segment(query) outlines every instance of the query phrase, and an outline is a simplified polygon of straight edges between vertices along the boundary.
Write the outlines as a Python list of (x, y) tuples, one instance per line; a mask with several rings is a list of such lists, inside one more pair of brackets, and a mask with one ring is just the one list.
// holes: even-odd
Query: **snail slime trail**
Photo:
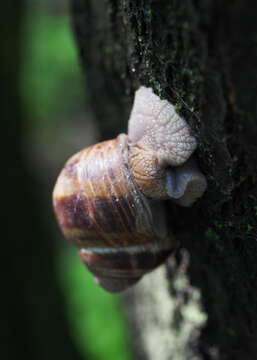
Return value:
[(192, 156), (197, 144), (186, 121), (177, 114), (173, 105), (154, 94), (151, 88), (141, 86), (136, 92), (133, 106), (128, 125), (128, 135), (120, 134), (117, 138), (99, 143), (82, 150), (67, 161), (57, 180), (53, 193), (53, 203), (58, 223), (63, 233), (78, 249), (80, 257), (102, 287), (111, 292), (119, 292), (134, 284), (145, 274), (151, 271), (163, 262), (176, 247), (176, 239), (167, 226), (163, 200), (169, 199), (181, 206), (190, 206), (203, 194), (207, 186), (205, 177), (198, 168), (196, 161)]

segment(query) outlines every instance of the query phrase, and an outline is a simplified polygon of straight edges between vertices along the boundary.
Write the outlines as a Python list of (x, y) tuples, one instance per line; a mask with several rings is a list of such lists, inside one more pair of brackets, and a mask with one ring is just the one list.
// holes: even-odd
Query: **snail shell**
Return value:
[(131, 177), (131, 172), (128, 166), (128, 140), (126, 135), (122, 134), (115, 139), (94, 145), (73, 156), (66, 164), (59, 177), (53, 193), (55, 210), (59, 224), (65, 236), (78, 247), (81, 259), (92, 272), (102, 287), (112, 292), (121, 291), (138, 281), (144, 274), (159, 265), (171, 252), (175, 246), (175, 240), (172, 234), (168, 232), (164, 221), (163, 211), (161, 202), (155, 202), (153, 206), (149, 200), (143, 195)]
[(67, 162), (58, 179), (53, 192), (53, 203), (58, 222), (65, 236), (78, 248), (81, 259), (92, 272), (101, 286), (111, 292), (122, 291), (139, 280), (143, 275), (161, 264), (176, 247), (175, 237), (167, 227), (164, 208), (163, 199), (170, 199), (181, 206), (189, 206), (203, 194), (207, 185), (205, 177), (199, 170), (195, 160), (191, 156), (197, 144), (186, 121), (176, 113), (173, 105), (154, 94), (150, 88), (140, 87), (136, 94), (128, 128), (128, 135), (122, 134), (115, 139), (99, 143), (81, 151)]

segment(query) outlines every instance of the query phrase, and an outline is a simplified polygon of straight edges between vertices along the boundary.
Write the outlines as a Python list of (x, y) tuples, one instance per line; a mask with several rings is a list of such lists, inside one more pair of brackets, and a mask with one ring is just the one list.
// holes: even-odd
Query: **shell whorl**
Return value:
[(176, 113), (174, 106), (166, 100), (161, 100), (158, 96), (154, 94), (151, 88), (141, 87), (138, 89), (136, 93), (128, 127), (129, 145), (129, 161), (135, 181), (146, 196), (152, 198), (160, 199), (167, 198), (174, 199), (179, 205), (186, 206), (190, 206), (197, 198), (201, 197), (206, 188), (206, 181), (204, 176), (193, 161), (184, 166), (196, 148), (197, 144), (196, 139), (191, 134), (190, 128), (186, 121)]
[(131, 178), (131, 174), (127, 164), (128, 150), (127, 136), (122, 134), (115, 139), (94, 145), (78, 153), (67, 162), (58, 179), (53, 193), (55, 210), (59, 224), (66, 237), (76, 245), (79, 250), (80, 257), (96, 277), (99, 283), (109, 291), (120, 291), (137, 281), (143, 274), (157, 266), (167, 257), (174, 247), (174, 240), (165, 225), (157, 224), (153, 215), (154, 209)]

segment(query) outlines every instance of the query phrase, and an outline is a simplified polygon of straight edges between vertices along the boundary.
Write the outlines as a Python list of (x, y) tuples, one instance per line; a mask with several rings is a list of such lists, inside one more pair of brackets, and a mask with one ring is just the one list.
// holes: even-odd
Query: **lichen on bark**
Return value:
[(172, 287), (165, 265), (160, 266), (157, 270), (142, 279), (140, 283), (130, 290), (133, 295), (134, 301), (128, 305), (134, 314), (134, 326), (140, 327), (139, 337), (147, 356), (148, 360), (168, 360), (173, 359), (180, 360), (199, 359), (201, 358), (196, 345), (199, 339), (199, 335), (207, 320), (207, 316), (202, 308), (200, 291), (189, 284), (188, 277), (186, 273), (189, 262), (189, 255), (185, 250), (182, 254), (182, 260), (180, 266), (176, 267), (174, 262), (174, 258), (170, 257), (168, 265), (174, 269), (174, 273), (172, 277)]

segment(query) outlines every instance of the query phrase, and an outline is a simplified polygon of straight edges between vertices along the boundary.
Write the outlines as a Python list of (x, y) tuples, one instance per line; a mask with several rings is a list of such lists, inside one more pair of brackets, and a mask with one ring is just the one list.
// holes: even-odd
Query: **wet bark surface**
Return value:
[[(180, 114), (188, 121), (198, 141), (197, 159), (208, 180), (208, 192), (193, 208), (185, 209), (169, 205), (167, 209), (172, 227), (183, 248), (190, 254), (190, 261), (186, 271), (187, 280), (200, 291), (202, 304), (208, 319), (196, 342), (190, 345), (201, 358), (236, 359), (255, 359), (257, 352), (257, 293), (256, 289), (257, 269), (257, 245), (256, 222), (257, 200), (256, 166), (257, 162), (257, 103), (255, 99), (257, 92), (257, 49), (256, 45), (257, 21), (257, 4), (254, 0), (247, 3), (241, 0), (231, 2), (202, 0), (196, 1), (146, 1), (140, 0), (106, 1), (72, 0), (72, 8), (74, 29), (91, 104), (99, 123), (103, 138), (107, 139), (126, 131), (126, 124), (133, 99), (134, 91), (141, 85), (152, 87), (155, 93), (173, 103)], [(170, 297), (177, 297), (176, 292), (172, 291), (172, 275), (170, 281)], [(168, 265), (171, 274), (175, 270)], [(178, 254), (177, 265), (181, 261)]]

